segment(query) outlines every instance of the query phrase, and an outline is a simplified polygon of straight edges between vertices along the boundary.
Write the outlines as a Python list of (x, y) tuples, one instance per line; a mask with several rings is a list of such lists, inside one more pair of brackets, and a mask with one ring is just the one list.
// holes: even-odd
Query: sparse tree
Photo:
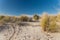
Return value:
[(36, 13), (33, 17), (34, 20), (39, 20), (39, 17)]

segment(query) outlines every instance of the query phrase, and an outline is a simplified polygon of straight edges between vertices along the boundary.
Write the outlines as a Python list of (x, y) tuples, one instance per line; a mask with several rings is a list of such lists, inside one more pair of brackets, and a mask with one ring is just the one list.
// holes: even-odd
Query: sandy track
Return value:
[(60, 40), (60, 33), (48, 33), (50, 34), (46, 33), (43, 32), (41, 27), (39, 26), (27, 26), (29, 25), (25, 26), (21, 26), (14, 24), (12, 25), (5, 25), (1, 27), (0, 28), (0, 40)]

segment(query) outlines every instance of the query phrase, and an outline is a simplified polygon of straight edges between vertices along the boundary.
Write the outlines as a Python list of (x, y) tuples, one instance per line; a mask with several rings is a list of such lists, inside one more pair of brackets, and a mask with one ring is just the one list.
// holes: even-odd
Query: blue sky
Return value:
[(26, 14), (30, 15), (37, 14), (43, 14), (41, 13), (46, 12), (50, 14), (57, 14), (60, 10), (60, 0), (0, 0), (0, 15), (17, 15)]

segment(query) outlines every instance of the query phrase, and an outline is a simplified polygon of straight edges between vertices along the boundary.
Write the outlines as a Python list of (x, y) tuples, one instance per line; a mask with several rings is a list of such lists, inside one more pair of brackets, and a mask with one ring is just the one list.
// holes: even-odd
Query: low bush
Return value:
[(47, 32), (56, 32), (57, 31), (56, 26), (57, 28), (56, 21), (56, 16), (48, 16), (47, 14), (43, 14), (43, 15), (40, 22), (43, 30)]
[(20, 16), (20, 21), (28, 21), (29, 18), (26, 16)]

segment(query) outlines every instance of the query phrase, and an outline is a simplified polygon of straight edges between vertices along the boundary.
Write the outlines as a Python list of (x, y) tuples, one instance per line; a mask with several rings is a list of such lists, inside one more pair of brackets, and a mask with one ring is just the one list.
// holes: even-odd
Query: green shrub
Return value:
[(9, 16), (5, 16), (3, 20), (6, 22), (10, 22), (10, 17)]
[(39, 20), (39, 17), (36, 13), (33, 17), (34, 20)]
[(43, 14), (40, 22), (43, 30), (47, 32), (56, 32), (57, 31), (56, 26), (57, 28), (56, 21), (56, 16), (48, 16), (47, 14)]
[(0, 16), (0, 20), (1, 20), (6, 16)]
[(21, 16), (20, 19), (20, 21), (28, 21), (29, 18), (26, 16)]
[(48, 26), (48, 21), (49, 17), (48, 19), (48, 14), (43, 14), (40, 22), (42, 27), (45, 32), (46, 30), (46, 29)]
[(59, 23), (60, 21), (60, 13), (59, 15), (58, 13), (56, 21), (57, 20)]
[(48, 29), (49, 32), (56, 32), (57, 31), (56, 27), (56, 23), (57, 22), (53, 21), (51, 22), (50, 23)]
[(56, 16), (53, 16), (53, 15), (49, 17), (49, 22), (48, 31), (53, 32), (57, 31), (56, 28), (57, 27), (56, 22)]
[(11, 19), (13, 23), (17, 22), (17, 20), (16, 16), (13, 16), (12, 19)]

